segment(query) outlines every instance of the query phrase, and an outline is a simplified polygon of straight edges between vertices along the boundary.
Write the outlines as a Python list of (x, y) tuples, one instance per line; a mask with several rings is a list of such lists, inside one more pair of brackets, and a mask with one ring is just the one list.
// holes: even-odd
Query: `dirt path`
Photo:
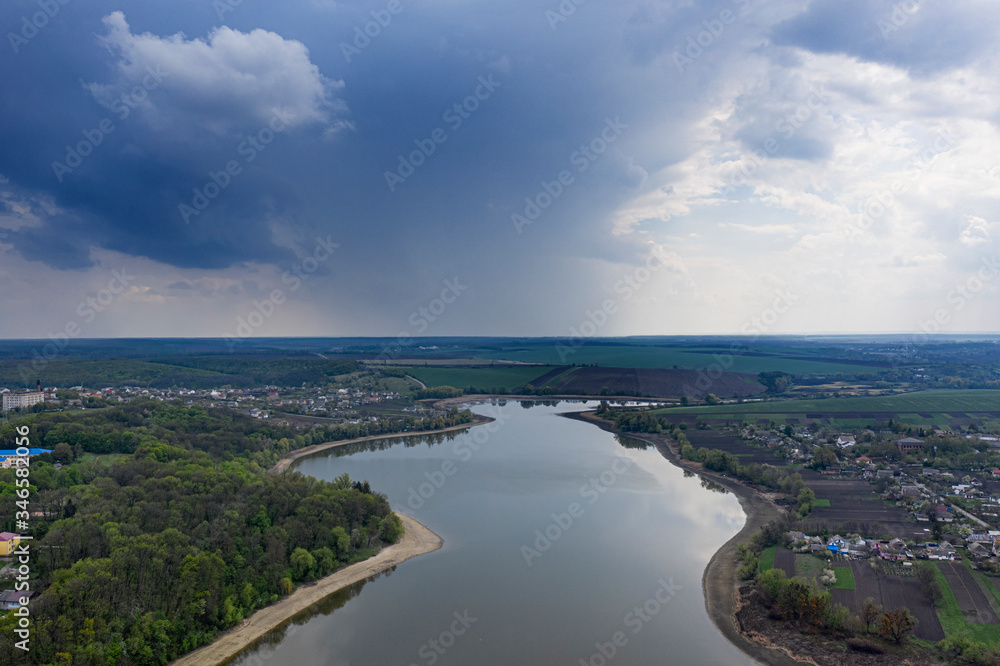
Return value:
[(300, 587), (288, 597), (255, 613), (241, 626), (221, 634), (213, 643), (188, 654), (174, 662), (172, 666), (203, 666), (220, 664), (234, 656), (293, 616), (317, 603), (332, 593), (389, 569), (413, 557), (439, 549), (443, 544), (442, 539), (413, 518), (399, 513), (406, 530), (399, 542), (385, 548), (373, 557), (340, 570), (310, 585)]
[(295, 460), (326, 450), (357, 443), (383, 439), (429, 435), (465, 429), (491, 422), (492, 418), (473, 414), (473, 422), (461, 424), (440, 429), (375, 435), (340, 441), (327, 442), (308, 446), (291, 452), (282, 457), (269, 471), (269, 473), (278, 474), (285, 472)]

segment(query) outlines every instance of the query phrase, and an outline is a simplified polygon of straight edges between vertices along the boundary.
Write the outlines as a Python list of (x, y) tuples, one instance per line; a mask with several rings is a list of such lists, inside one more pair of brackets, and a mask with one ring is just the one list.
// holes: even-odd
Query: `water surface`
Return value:
[(333, 449), (298, 461), (293, 469), (326, 480), (345, 472), (387, 494), (393, 508), (417, 518), (444, 539), (444, 549), (405, 562), (393, 571), (340, 593), (231, 663), (241, 666), (262, 663), (293, 666), (330, 665), (459, 665), (745, 664), (752, 663), (718, 633), (705, 611), (701, 580), (706, 564), (716, 550), (742, 527), (745, 517), (735, 497), (671, 465), (657, 450), (557, 414), (584, 409), (583, 403), (510, 403), (474, 406), (475, 412), (500, 418), (495, 423), (444, 436), (388, 440)]

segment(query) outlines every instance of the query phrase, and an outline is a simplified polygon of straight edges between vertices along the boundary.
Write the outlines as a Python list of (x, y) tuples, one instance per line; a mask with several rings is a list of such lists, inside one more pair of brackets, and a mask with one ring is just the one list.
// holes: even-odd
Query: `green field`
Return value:
[[(475, 355), (487, 358), (558, 365), (573, 364), (595, 364), (605, 367), (646, 368), (671, 368), (676, 367), (690, 369), (705, 368), (717, 362), (713, 353), (725, 358), (726, 365), (731, 360), (733, 365), (726, 370), (756, 374), (765, 371), (779, 371), (794, 374), (818, 374), (843, 373), (852, 374), (880, 369), (864, 365), (795, 359), (781, 357), (729, 355), (729, 346), (697, 348), (707, 353), (697, 353), (691, 348), (682, 349), (670, 347), (620, 345), (600, 345), (573, 347), (566, 342), (506, 350), (500, 349), (474, 349)], [(804, 350), (788, 350), (798, 356), (805, 356)]]
[(888, 396), (796, 400), (777, 402), (750, 403), (661, 409), (660, 413), (680, 412), (701, 415), (710, 415), (714, 418), (727, 418), (740, 419), (744, 415), (775, 416), (800, 415), (806, 413), (834, 414), (840, 412), (845, 413), (888, 412), (908, 415), (914, 419), (934, 422), (936, 419), (923, 419), (917, 413), (930, 413), (934, 416), (945, 418), (944, 412), (959, 414), (969, 412), (1000, 412), (1000, 390), (959, 390), (935, 389)]
[(830, 499), (816, 499), (812, 502), (814, 507), (831, 507)]
[(1000, 626), (967, 622), (947, 581), (940, 569), (935, 565), (935, 570), (942, 593), (942, 601), (937, 610), (938, 617), (947, 636), (960, 635), (964, 634), (969, 636), (972, 640), (985, 643), (995, 649), (1000, 647)]
[(855, 589), (855, 581), (851, 567), (842, 567), (834, 566), (832, 568), (836, 577), (836, 581), (831, 587), (832, 589), (853, 590)]
[(776, 546), (772, 546), (762, 551), (759, 557), (759, 570), (762, 572), (770, 570), (774, 568), (776, 550)]
[(795, 554), (795, 567), (796, 575), (804, 578), (809, 581), (815, 578), (819, 578), (828, 566), (826, 560), (811, 554)]
[[(803, 422), (803, 413), (789, 412), (776, 413), (772, 412), (706, 414), (701, 412), (696, 415), (736, 422), (764, 420), (773, 422), (779, 426), (787, 424), (790, 419), (794, 419), (800, 426)], [(822, 422), (838, 428), (849, 429), (862, 428), (873, 424), (873, 417), (861, 418), (841, 418), (836, 416), (836, 412), (832, 413), (820, 412), (823, 416)], [(932, 418), (925, 418), (914, 415), (897, 414), (892, 417), (895, 421), (916, 426), (945, 426), (949, 425), (951, 418), (944, 414), (932, 414)], [(688, 413), (687, 409), (668, 409), (659, 413)]]
[(546, 366), (517, 366), (513, 367), (453, 368), (418, 367), (404, 368), (412, 376), (424, 383), (429, 387), (450, 386), (463, 389), (469, 386), (474, 386), (481, 389), (490, 389), (496, 387), (502, 387), (509, 390), (519, 387), (550, 371), (553, 368)]

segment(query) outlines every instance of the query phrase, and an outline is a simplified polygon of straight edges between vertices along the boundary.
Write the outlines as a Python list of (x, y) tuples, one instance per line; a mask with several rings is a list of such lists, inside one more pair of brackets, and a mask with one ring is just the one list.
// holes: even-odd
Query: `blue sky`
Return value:
[(565, 335), (584, 321), (599, 321), (597, 335), (735, 333), (763, 314), (769, 332), (1000, 331), (996, 242), (1000, 229), (1000, 82), (995, 44), (1000, 8), (992, 2), (723, 0), (709, 2), (528, 0), (388, 2), (181, 0), (172, 3), (11, 0), (0, 7), (0, 146), (0, 336), (41, 338), (65, 331), (71, 337), (163, 336), (286, 335)]

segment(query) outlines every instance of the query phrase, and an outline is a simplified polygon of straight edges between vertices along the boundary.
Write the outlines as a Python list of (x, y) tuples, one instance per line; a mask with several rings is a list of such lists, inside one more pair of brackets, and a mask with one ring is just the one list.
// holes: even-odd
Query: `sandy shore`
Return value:
[(672, 439), (659, 435), (616, 431), (610, 422), (595, 417), (592, 412), (563, 414), (567, 417), (591, 423), (607, 431), (642, 440), (654, 445), (668, 460), (682, 469), (689, 470), (724, 486), (736, 496), (748, 518), (743, 528), (717, 551), (707, 565), (702, 582), (707, 612), (721, 633), (734, 645), (757, 663), (772, 666), (794, 666), (803, 663), (789, 657), (785, 652), (765, 647), (748, 639), (740, 632), (735, 620), (737, 582), (736, 573), (739, 567), (735, 551), (738, 545), (749, 540), (751, 536), (768, 523), (782, 516), (784, 512), (764, 495), (732, 479), (704, 469), (700, 465), (684, 460), (674, 448)]
[(487, 423), (492, 422), (492, 418), (473, 414), (473, 421), (466, 423), (435, 430), (429, 430), (384, 434), (361, 437), (348, 440), (327, 442), (308, 446), (291, 452), (282, 457), (268, 472), (276, 474), (284, 473), (295, 460), (326, 450), (357, 443), (385, 439), (430, 435), (460, 430)]
[(174, 662), (172, 666), (203, 666), (220, 664), (234, 656), (293, 616), (315, 604), (334, 592), (391, 568), (413, 557), (439, 549), (442, 545), (441, 538), (414, 519), (399, 513), (406, 529), (400, 541), (385, 548), (373, 557), (340, 570), (312, 584), (301, 587), (284, 599), (255, 613), (240, 626), (219, 635), (213, 643), (188, 654)]

